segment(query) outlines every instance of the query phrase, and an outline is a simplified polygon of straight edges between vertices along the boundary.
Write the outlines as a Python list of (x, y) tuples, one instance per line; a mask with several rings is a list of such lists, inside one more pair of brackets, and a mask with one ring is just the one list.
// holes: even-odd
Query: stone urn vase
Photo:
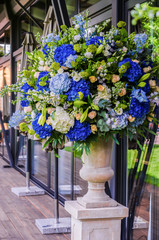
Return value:
[(88, 192), (82, 198), (78, 198), (77, 200), (79, 204), (80, 204), (86, 208), (95, 208), (110, 207), (114, 207), (118, 205), (118, 203), (114, 200), (109, 197), (105, 192), (105, 182), (110, 181), (114, 174), (114, 172), (111, 167), (111, 159), (112, 157), (113, 141), (111, 137), (107, 142), (101, 138), (99, 138), (97, 142), (92, 142), (90, 149), (90, 154), (88, 155), (84, 152), (82, 156), (83, 167), (81, 168), (80, 173), (81, 178), (88, 182)]

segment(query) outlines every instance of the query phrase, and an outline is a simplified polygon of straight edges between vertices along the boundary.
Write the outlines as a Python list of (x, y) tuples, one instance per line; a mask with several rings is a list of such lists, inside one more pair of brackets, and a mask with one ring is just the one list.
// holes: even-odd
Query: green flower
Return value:
[(119, 47), (123, 47), (123, 43), (122, 42), (118, 40), (117, 42), (116, 40), (116, 45)]
[(35, 131), (34, 130), (30, 130), (27, 132), (31, 135), (34, 135), (35, 133)]
[(80, 74), (82, 78), (86, 78), (89, 77), (89, 73), (85, 71), (81, 72), (80, 73)]
[(97, 49), (97, 47), (93, 44), (92, 44), (88, 46), (87, 51), (88, 52), (95, 53)]
[(119, 73), (126, 73), (127, 69), (128, 68), (124, 65), (122, 65), (119, 69)]
[(19, 126), (21, 131), (24, 132), (29, 130), (29, 129), (26, 123), (24, 122), (22, 122), (22, 124), (21, 122)]
[(123, 21), (119, 21), (117, 24), (118, 29), (119, 28), (122, 28), (126, 26), (126, 23)]
[(55, 70), (59, 70), (60, 66), (60, 63), (54, 62), (52, 64), (52, 68)]
[(81, 45), (80, 44), (76, 44), (74, 45), (74, 49), (76, 52), (80, 52), (81, 50)]

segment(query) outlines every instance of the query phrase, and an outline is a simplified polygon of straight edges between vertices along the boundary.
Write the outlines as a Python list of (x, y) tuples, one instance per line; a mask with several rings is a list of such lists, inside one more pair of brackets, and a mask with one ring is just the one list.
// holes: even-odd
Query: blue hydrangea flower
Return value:
[(9, 122), (9, 127), (14, 127), (18, 126), (20, 122), (24, 119), (25, 115), (24, 111), (20, 112), (20, 110), (18, 110), (14, 113), (13, 114), (10, 119)]
[(21, 87), (21, 91), (22, 90), (27, 93), (29, 90), (33, 90), (33, 87), (32, 87), (26, 83)]
[(48, 52), (49, 54), (50, 49), (47, 44), (44, 46), (44, 49), (42, 49), (43, 54), (47, 57), (48, 57)]
[(24, 107), (22, 108), (29, 106), (29, 101), (25, 98), (27, 98), (27, 95), (25, 94), (23, 95), (21, 95), (21, 99), (22, 99), (20, 103), (21, 107)]
[(65, 61), (65, 66), (69, 68), (72, 68), (72, 66), (71, 62), (76, 60), (77, 59), (77, 55), (72, 55), (72, 54), (68, 56), (66, 62)]
[(149, 93), (150, 92), (150, 88), (149, 81), (148, 80), (144, 81), (146, 82), (146, 85), (145, 86), (141, 88), (141, 87), (138, 88), (142, 90), (146, 93)]
[(129, 114), (133, 117), (138, 118), (136, 119), (140, 119), (147, 115), (148, 114), (150, 105), (149, 99), (147, 102), (141, 102), (137, 99), (136, 98), (132, 98), (130, 104), (130, 109)]
[(124, 77), (127, 77), (129, 82), (134, 82), (138, 80), (143, 74), (141, 67), (135, 62), (134, 62), (129, 58), (127, 58), (125, 59), (120, 62), (119, 62), (118, 66), (119, 68), (124, 64), (128, 62), (130, 65), (131, 66), (127, 69), (126, 73), (123, 74)]
[(47, 42), (52, 42), (54, 38), (54, 34), (53, 33), (49, 33), (46, 38), (46, 42), (49, 43)]
[[(43, 71), (39, 73), (39, 76), (36, 84), (37, 88), (38, 91), (42, 91), (44, 94), (44, 90), (47, 91), (51, 90), (49, 88), (49, 83), (50, 81), (49, 80), (50, 76), (48, 71)], [(41, 83), (41, 78), (47, 76), (46, 85), (44, 86), (39, 85), (40, 81)]]
[(91, 133), (91, 128), (89, 123), (87, 122), (85, 122), (81, 123), (80, 120), (75, 120), (75, 124), (66, 135), (69, 139), (71, 141), (82, 141), (86, 139)]
[(53, 130), (51, 125), (47, 125), (45, 121), (45, 124), (43, 126), (38, 124), (39, 116), (40, 118), (41, 114), (40, 112), (39, 115), (38, 113), (35, 119), (32, 123), (33, 131), (34, 129), (35, 133), (39, 135), (41, 139), (45, 139), (46, 137), (50, 137), (51, 135), (52, 130)]
[(141, 89), (135, 89), (133, 86), (133, 90), (131, 96), (132, 98), (136, 98), (139, 102), (148, 102), (148, 99), (145, 92)]
[(89, 96), (90, 96), (90, 86), (89, 82), (86, 82), (88, 81), (82, 79), (79, 81), (78, 82), (74, 81), (73, 80), (73, 79), (71, 79), (71, 87), (67, 93), (66, 91), (65, 95), (69, 96), (67, 98), (68, 101), (74, 101), (75, 99), (79, 99), (79, 95), (78, 92), (82, 92), (84, 95), (83, 99), (84, 99)]
[(95, 44), (94, 45), (97, 43), (99, 45), (101, 45), (101, 42), (103, 42), (103, 37), (97, 36), (91, 38), (86, 42), (86, 46), (87, 45)]
[(148, 38), (146, 34), (144, 33), (142, 34), (136, 34), (133, 40), (134, 40), (136, 47), (136, 49), (138, 53), (142, 53), (143, 50), (143, 46), (146, 42)]
[(56, 48), (54, 54), (54, 58), (55, 62), (61, 63), (60, 64), (61, 66), (65, 66), (65, 62), (66, 62), (68, 56), (70, 55), (74, 55), (77, 53), (74, 50), (73, 45), (71, 44), (64, 44)]
[(144, 115), (140, 118), (135, 118), (135, 121), (130, 123), (130, 125), (134, 127), (138, 127), (138, 126), (143, 124), (146, 118), (146, 115)]
[(53, 77), (51, 78), (49, 86), (51, 92), (55, 93), (56, 95), (59, 94), (63, 94), (63, 93), (68, 91), (70, 89), (71, 85), (71, 79), (69, 78), (67, 73), (63, 73), (61, 74), (57, 74)]
[(116, 115), (115, 117), (116, 125), (115, 123), (116, 127), (115, 129), (121, 129), (125, 128), (128, 124), (128, 120), (129, 114), (128, 113), (124, 113), (121, 115)]

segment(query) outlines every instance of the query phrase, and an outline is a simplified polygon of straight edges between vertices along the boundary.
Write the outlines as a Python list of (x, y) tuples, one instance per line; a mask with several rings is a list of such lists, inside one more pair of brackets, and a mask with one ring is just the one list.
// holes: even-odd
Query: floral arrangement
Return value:
[(111, 136), (118, 144), (115, 134), (127, 134), (131, 140), (133, 137), (137, 139), (137, 134), (144, 135), (145, 130), (149, 130), (148, 125), (150, 121), (158, 122), (155, 118), (155, 113), (159, 100), (159, 88), (156, 84), (158, 71), (158, 66), (156, 61), (152, 61), (151, 55), (152, 51), (148, 44), (149, 38), (145, 33), (138, 34), (132, 33), (129, 37), (125, 28), (126, 23), (121, 21), (114, 27), (108, 30), (109, 20), (97, 26), (90, 27), (87, 20), (81, 14), (74, 18), (73, 25), (69, 28), (63, 25), (59, 34), (53, 32), (41, 40), (39, 34), (37, 37), (42, 50), (36, 49), (31, 53), (27, 53), (30, 63), (28, 70), (21, 71), (19, 76), (20, 80), (15, 84), (9, 87), (5, 87), (1, 92), (3, 96), (7, 91), (21, 92), (21, 105), (23, 108), (22, 114), (16, 112), (10, 121), (10, 125), (15, 127), (15, 122), (19, 127), (21, 132), (27, 133), (30, 138), (44, 141), (43, 149), (49, 144), (54, 149), (68, 140), (74, 142), (74, 147), (79, 150), (89, 152), (89, 147), (90, 143), (100, 137), (106, 140)]
[(149, 37), (148, 38), (147, 44), (150, 45), (152, 45), (153, 54), (153, 58), (155, 58), (158, 62), (159, 60), (159, 47), (158, 49), (159, 43), (159, 7), (153, 6), (153, 3), (151, 2), (145, 2), (147, 3), (140, 4), (136, 4), (135, 8), (131, 11), (131, 14), (133, 18), (132, 23), (134, 25), (135, 25), (140, 21), (142, 29), (146, 32)]

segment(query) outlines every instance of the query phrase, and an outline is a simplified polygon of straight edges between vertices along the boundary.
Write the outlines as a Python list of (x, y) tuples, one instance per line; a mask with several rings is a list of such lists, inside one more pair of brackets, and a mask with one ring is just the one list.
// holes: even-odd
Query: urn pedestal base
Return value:
[(71, 240), (120, 240), (121, 226), (121, 219), (122, 219), (128, 216), (128, 208), (118, 204), (116, 207), (94, 208), (87, 208), (87, 209), (81, 205), (76, 201), (66, 201), (65, 204), (65, 210), (71, 214)]

